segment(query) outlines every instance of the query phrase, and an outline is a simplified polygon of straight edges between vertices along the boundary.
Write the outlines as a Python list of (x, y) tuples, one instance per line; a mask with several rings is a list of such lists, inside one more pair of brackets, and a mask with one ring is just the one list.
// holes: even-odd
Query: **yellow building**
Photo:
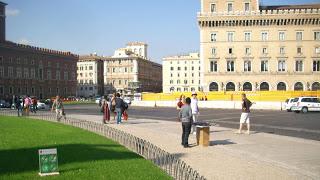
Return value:
[(201, 12), (198, 13), (198, 22), (200, 30), (200, 40), (201, 86), (204, 92), (213, 91), (252, 91), (285, 90), (289, 91), (294, 90), (320, 90), (320, 4), (308, 5), (284, 6), (259, 6), (259, 0), (201, 0)]
[(183, 55), (171, 56), (163, 58), (163, 91), (164, 93), (177, 92), (182, 92), (197, 91), (201, 90), (200, 87), (200, 58), (199, 53), (191, 53), (187, 55)]

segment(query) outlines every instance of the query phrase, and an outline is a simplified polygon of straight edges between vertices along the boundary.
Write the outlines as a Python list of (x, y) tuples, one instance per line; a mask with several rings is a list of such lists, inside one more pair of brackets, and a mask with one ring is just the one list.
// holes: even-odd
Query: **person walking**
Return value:
[(117, 92), (115, 101), (116, 103), (115, 107), (115, 111), (117, 114), (117, 124), (121, 124), (121, 120), (123, 111), (124, 111), (124, 105), (125, 107), (124, 102), (120, 97), (120, 94), (118, 93)]
[(26, 96), (28, 97), (25, 97), (24, 101), (24, 105), (25, 115), (28, 116), (29, 116), (30, 108), (32, 104), (31, 99), (29, 95)]
[[(196, 123), (198, 120), (199, 111), (198, 104), (197, 93), (195, 92), (192, 93), (191, 104), (190, 104), (192, 111), (192, 115), (193, 123)], [(196, 134), (196, 129), (195, 125), (192, 125), (192, 133), (195, 134)]]
[(116, 93), (113, 93), (112, 98), (110, 100), (110, 105), (111, 103), (110, 108), (110, 112), (111, 112), (113, 116), (113, 120), (115, 121), (115, 118), (117, 114), (115, 110), (116, 103), (115, 99), (116, 101)]
[(239, 130), (236, 132), (239, 134), (243, 133), (242, 132), (243, 127), (246, 122), (247, 130), (247, 134), (250, 134), (250, 107), (252, 106), (252, 102), (248, 99), (247, 98), (245, 93), (243, 93), (242, 96), (242, 111), (240, 119), (240, 123)]
[(14, 99), (15, 107), (17, 110), (18, 117), (21, 116), (22, 116), (22, 110), (21, 101), (19, 97), (17, 96), (16, 95)]
[(37, 101), (36, 97), (33, 97), (32, 100), (32, 112), (35, 113), (36, 113), (37, 109)]
[(182, 144), (184, 148), (188, 148), (189, 147), (188, 140), (192, 125), (192, 119), (193, 115), (192, 114), (192, 110), (190, 106), (191, 100), (188, 96), (185, 103), (182, 107), (179, 113), (179, 117), (181, 122), (182, 122), (182, 140), (181, 144)]
[(64, 107), (61, 99), (59, 95), (57, 95), (55, 100), (54, 101), (52, 105), (52, 110), (51, 108), (52, 113), (55, 109), (56, 114), (56, 117), (57, 121), (61, 121), (60, 120), (64, 115), (63, 116), (64, 108)]
[(105, 95), (101, 102), (101, 110), (103, 114), (103, 124), (105, 124), (110, 121), (110, 103), (108, 97)]

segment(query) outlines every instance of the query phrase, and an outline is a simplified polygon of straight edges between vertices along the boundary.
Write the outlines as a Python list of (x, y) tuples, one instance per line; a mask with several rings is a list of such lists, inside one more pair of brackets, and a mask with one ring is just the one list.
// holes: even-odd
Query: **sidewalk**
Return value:
[[(173, 122), (144, 119), (128, 119), (130, 120), (119, 125), (112, 123), (109, 126), (122, 130), (141, 138), (146, 139), (166, 151), (177, 156), (208, 179), (244, 179), (242, 180), (255, 179), (320, 179), (320, 142), (296, 138), (256, 132), (250, 135), (240, 134), (242, 135), (234, 134), (234, 130), (221, 127), (211, 127), (210, 141), (210, 146), (206, 148), (197, 146), (185, 149), (180, 145), (181, 141), (181, 124), (177, 122)], [(72, 115), (72, 117), (79, 119), (88, 119), (101, 122), (101, 116), (96, 116)], [(189, 144), (196, 144), (195, 135), (190, 135)]]

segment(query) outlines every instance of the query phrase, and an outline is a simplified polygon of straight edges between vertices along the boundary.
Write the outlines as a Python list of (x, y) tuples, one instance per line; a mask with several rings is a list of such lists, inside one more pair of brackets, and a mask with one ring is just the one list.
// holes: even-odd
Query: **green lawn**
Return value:
[(38, 176), (39, 169), (38, 164), (38, 149), (45, 148), (58, 148), (58, 156), (60, 176), (44, 177), (44, 179), (93, 179), (137, 179), (141, 180), (148, 179), (172, 179), (150, 162), (110, 140), (90, 132), (80, 129), (60, 124), (36, 120), (14, 117), (10, 117), (0, 116), (0, 179), (43, 179)]

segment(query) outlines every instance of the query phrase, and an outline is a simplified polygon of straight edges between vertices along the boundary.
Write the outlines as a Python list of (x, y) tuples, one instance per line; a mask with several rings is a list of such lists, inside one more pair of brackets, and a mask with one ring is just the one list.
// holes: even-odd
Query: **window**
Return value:
[(194, 66), (192, 66), (192, 71), (194, 71)]
[(285, 48), (284, 47), (280, 47), (279, 52), (281, 54), (285, 54)]
[(250, 11), (250, 3), (245, 3), (245, 7), (244, 10), (245, 12)]
[(116, 71), (116, 69), (114, 68), (112, 68), (112, 72), (115, 73)]
[(184, 84), (187, 84), (189, 82), (186, 80), (184, 80)]
[(229, 48), (228, 51), (229, 54), (232, 54), (233, 53), (232, 48)]
[(12, 78), (14, 77), (13, 71), (13, 67), (8, 67), (8, 76)]
[(228, 3), (227, 6), (227, 8), (228, 12), (234, 11), (233, 10), (233, 4), (232, 3)]
[(89, 70), (93, 70), (93, 66), (89, 66)]
[(181, 67), (178, 67), (178, 71), (182, 70), (181, 69)]
[(267, 48), (262, 48), (262, 54), (267, 54), (268, 53)]
[(56, 80), (60, 80), (60, 71), (56, 71)]
[(295, 71), (298, 72), (302, 72), (303, 70), (303, 61), (301, 60), (297, 60), (295, 64)]
[(192, 77), (194, 77), (194, 73), (192, 73)]
[(268, 70), (268, 60), (262, 60), (261, 63), (261, 72), (267, 72)]
[(262, 41), (267, 41), (268, 39), (268, 32), (262, 32), (261, 35)]
[(251, 53), (251, 48), (247, 48), (249, 47), (245, 48), (245, 53), (246, 55), (250, 55)]
[(297, 54), (302, 54), (302, 49), (303, 48), (299, 47), (297, 49)]
[(30, 78), (29, 77), (29, 69), (28, 68), (24, 68), (23, 78), (24, 77), (26, 79)]
[(122, 81), (121, 83), (121, 80), (117, 81), (120, 83), (117, 84), (121, 85)]
[(315, 53), (318, 54), (320, 54), (320, 47), (316, 47), (315, 49)]
[(68, 72), (65, 71), (64, 74), (64, 80), (68, 80)]
[(278, 63), (278, 70), (279, 72), (283, 72), (286, 71), (286, 61), (284, 60), (279, 60)]
[(174, 69), (174, 67), (170, 67), (170, 70), (173, 71)]
[(211, 54), (214, 55), (216, 55), (216, 48), (212, 48), (211, 50)]
[(216, 12), (216, 4), (211, 4), (211, 12)]
[(285, 32), (279, 32), (279, 39), (280, 41), (284, 41), (285, 39)]
[(251, 32), (245, 32), (245, 41), (251, 41)]
[(50, 80), (51, 80), (52, 76), (51, 78), (51, 70), (47, 70), (47, 79)]
[(234, 61), (227, 61), (227, 72), (234, 72)]
[(4, 67), (2, 66), (0, 66), (0, 77), (4, 77)]
[(217, 39), (217, 33), (211, 33), (211, 42), (215, 42)]
[(318, 40), (319, 42), (320, 38), (320, 32), (314, 32), (314, 40)]
[(302, 32), (296, 32), (296, 39), (297, 41), (301, 41), (303, 39), (303, 35)]
[(171, 72), (170, 77), (173, 77), (173, 74)]
[(170, 80), (170, 84), (173, 84), (173, 80)]
[(180, 74), (178, 72), (177, 77), (180, 77)]
[(320, 60), (314, 60), (313, 63), (313, 71), (315, 72), (319, 72), (320, 70)]
[(185, 67), (185, 71), (187, 71), (187, 67)]
[(234, 40), (234, 32), (228, 32), (227, 34), (227, 38), (228, 42), (233, 42)]
[(210, 72), (217, 72), (217, 61), (210, 61)]
[(177, 84), (180, 84), (180, 80), (177, 80)]
[(0, 63), (3, 63), (3, 58), (4, 60), (3, 56), (0, 56)]
[(35, 79), (35, 69), (33, 67), (30, 71), (30, 73), (31, 79)]
[(245, 61), (244, 62), (244, 72), (251, 72), (251, 61), (247, 60)]
[[(17, 76), (17, 78), (22, 78), (22, 71), (20, 67), (19, 66), (16, 70)], [(0, 77), (1, 75), (1, 67), (0, 69)]]

